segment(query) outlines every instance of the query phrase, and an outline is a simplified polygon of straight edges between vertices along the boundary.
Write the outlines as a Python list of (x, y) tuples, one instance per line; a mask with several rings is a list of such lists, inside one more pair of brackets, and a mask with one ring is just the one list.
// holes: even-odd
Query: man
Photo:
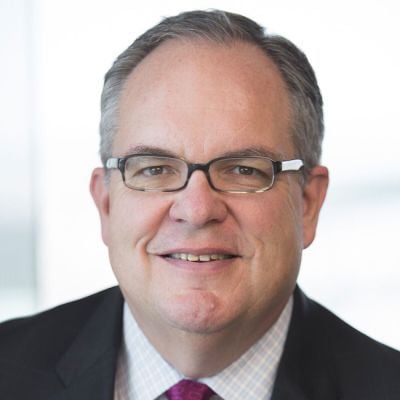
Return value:
[(302, 250), (312, 243), (328, 184), (328, 170), (319, 164), (323, 131), (322, 100), (313, 71), (304, 55), (294, 45), (281, 37), (266, 35), (260, 26), (243, 16), (217, 11), (186, 13), (166, 19), (140, 37), (116, 61), (107, 74), (102, 97), (101, 152), (103, 167), (93, 170), (91, 192), (100, 215), (103, 241), (108, 247), (111, 264), (120, 286), (27, 319), (6, 322), (0, 329), (1, 397), (8, 400), (151, 399), (396, 399), (400, 398), (400, 354), (358, 333), (304, 295), (296, 285)]

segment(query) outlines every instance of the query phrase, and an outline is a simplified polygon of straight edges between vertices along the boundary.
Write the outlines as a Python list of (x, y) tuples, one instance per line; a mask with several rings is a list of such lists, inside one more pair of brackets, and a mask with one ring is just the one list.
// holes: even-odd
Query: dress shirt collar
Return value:
[[(216, 399), (242, 400), (244, 398), (252, 398), (262, 400), (270, 400), (278, 367), (288, 330), (294, 301), (291, 297), (275, 324), (265, 333), (263, 337), (236, 361), (215, 376), (198, 380), (213, 389), (221, 397), (215, 396)], [(184, 377), (163, 359), (151, 344), (138, 326), (125, 302), (123, 313), (123, 336), (117, 368), (115, 385), (116, 393), (115, 400), (160, 400), (164, 399), (163, 393), (169, 388)]]

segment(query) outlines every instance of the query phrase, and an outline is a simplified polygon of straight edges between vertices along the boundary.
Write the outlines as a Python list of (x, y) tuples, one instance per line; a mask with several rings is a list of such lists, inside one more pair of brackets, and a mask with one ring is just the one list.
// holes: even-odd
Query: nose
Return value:
[(227, 206), (221, 194), (212, 189), (209, 184), (206, 175), (201, 171), (194, 171), (190, 178), (186, 188), (176, 193), (176, 197), (174, 202), (170, 209), (170, 217), (174, 220), (180, 222), (185, 222), (195, 227), (201, 227), (214, 222), (221, 222), (226, 218), (228, 211)]

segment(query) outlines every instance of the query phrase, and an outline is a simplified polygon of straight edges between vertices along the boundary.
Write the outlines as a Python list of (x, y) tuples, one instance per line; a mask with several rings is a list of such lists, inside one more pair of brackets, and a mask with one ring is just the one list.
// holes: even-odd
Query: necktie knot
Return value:
[(180, 381), (176, 384), (171, 387), (166, 393), (168, 400), (209, 400), (214, 393), (207, 385), (194, 381), (186, 379)]

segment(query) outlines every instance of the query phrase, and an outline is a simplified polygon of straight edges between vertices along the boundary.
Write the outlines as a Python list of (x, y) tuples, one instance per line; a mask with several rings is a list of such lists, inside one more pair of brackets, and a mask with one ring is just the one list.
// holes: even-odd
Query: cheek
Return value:
[(254, 285), (257, 286), (257, 281), (263, 281), (264, 284), (273, 285), (282, 280), (287, 279), (289, 275), (297, 274), (298, 268), (300, 264), (303, 238), (302, 232), (301, 203), (286, 194), (283, 196), (270, 197), (270, 201), (260, 205), (249, 207), (252, 211), (242, 219), (241, 230), (244, 233), (248, 232), (246, 236), (247, 245), (253, 252), (250, 256), (254, 257)]
[(110, 200), (110, 211), (111, 233), (114, 239), (118, 242), (118, 238), (123, 242), (130, 241), (133, 246), (139, 239), (154, 235), (161, 223), (166, 211), (167, 207), (155, 199), (150, 197), (148, 193), (136, 192), (124, 188), (122, 192)]
[[(280, 196), (271, 197), (271, 201), (266, 201), (259, 204), (251, 204), (246, 207), (241, 207), (236, 215), (241, 215), (239, 224), (241, 225), (243, 232), (247, 232), (266, 245), (283, 243), (288, 239), (293, 238), (298, 238), (302, 236), (302, 216), (300, 203), (286, 194), (285, 196)], [(244, 208), (250, 211), (246, 213), (243, 213)]]
[(156, 234), (161, 225), (165, 215), (166, 207), (161, 207), (159, 202), (151, 200), (147, 193), (134, 193), (128, 192), (115, 197), (110, 204), (110, 229), (109, 252), (111, 264), (116, 274), (136, 274), (138, 269), (134, 265), (144, 265), (147, 253), (147, 245)]
[(298, 214), (292, 212), (291, 208), (284, 207), (287, 210), (281, 209), (270, 210), (260, 215), (257, 220), (263, 227), (259, 226), (255, 233), (255, 252), (252, 264), (253, 272), (251, 276), (251, 288), (247, 291), (252, 294), (253, 301), (252, 308), (255, 314), (259, 314), (263, 315), (265, 309), (269, 309), (273, 314), (274, 310), (279, 310), (285, 303), (292, 292), (296, 283), (299, 271), (301, 261), (302, 243), (302, 238), (301, 231), (298, 227)]

